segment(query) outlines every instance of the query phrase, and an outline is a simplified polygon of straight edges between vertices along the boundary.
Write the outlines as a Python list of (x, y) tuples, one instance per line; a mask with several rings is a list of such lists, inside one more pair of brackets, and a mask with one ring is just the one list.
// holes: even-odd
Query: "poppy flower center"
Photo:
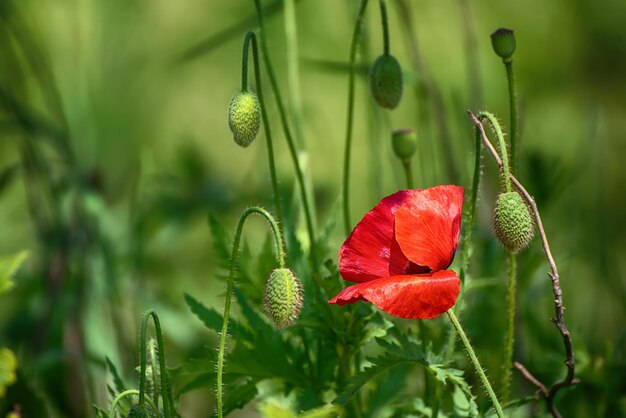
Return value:
[(431, 272), (431, 269), (428, 267), (419, 265), (410, 261), (409, 262), (408, 266), (404, 269), (404, 273), (408, 275), (413, 274), (427, 274)]

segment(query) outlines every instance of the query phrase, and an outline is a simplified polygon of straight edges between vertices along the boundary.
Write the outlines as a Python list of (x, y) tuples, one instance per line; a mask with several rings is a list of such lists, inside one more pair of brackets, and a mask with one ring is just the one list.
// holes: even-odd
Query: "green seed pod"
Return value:
[(497, 238), (506, 249), (515, 253), (524, 248), (529, 244), (533, 237), (534, 233), (533, 221), (530, 212), (518, 192), (507, 192), (499, 195), (496, 201), (494, 213), (494, 228)]
[(396, 58), (391, 55), (383, 54), (376, 59), (370, 70), (369, 79), (370, 89), (375, 99), (380, 106), (385, 108), (394, 109), (400, 102), (402, 95), (403, 84), (401, 68)]
[(301, 311), (303, 299), (302, 285), (300, 281), (291, 270), (284, 268), (273, 269), (265, 284), (264, 305), (266, 313), (276, 328), (281, 329), (289, 327), (299, 316)]
[(414, 154), (416, 150), (417, 146), (417, 137), (416, 132), (412, 129), (400, 129), (392, 132), (392, 147), (394, 152), (397, 157), (403, 160), (407, 160), (411, 158)]
[(507, 61), (511, 59), (515, 51), (516, 47), (516, 43), (513, 30), (508, 29), (504, 28), (500, 28), (491, 34), (492, 45), (495, 53), (504, 60)]
[(259, 130), (261, 117), (260, 112), (260, 106), (257, 97), (253, 92), (238, 92), (231, 101), (228, 111), (228, 120), (230, 128), (233, 134), (233, 138), (237, 144), (243, 147), (249, 146), (255, 138)]

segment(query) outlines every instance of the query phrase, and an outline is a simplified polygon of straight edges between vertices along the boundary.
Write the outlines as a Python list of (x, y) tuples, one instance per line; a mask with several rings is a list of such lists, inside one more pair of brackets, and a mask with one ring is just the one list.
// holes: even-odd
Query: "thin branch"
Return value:
[[(514, 364), (517, 369), (521, 371), (523, 376), (537, 387), (546, 401), (547, 407), (550, 412), (555, 418), (559, 418), (560, 414), (554, 404), (555, 397), (558, 391), (563, 388), (578, 383), (574, 378), (575, 372), (575, 364), (573, 348), (570, 333), (566, 327), (564, 321), (564, 310), (562, 298), (562, 291), (560, 286), (558, 270), (551, 251), (537, 206), (533, 198), (518, 180), (512, 174), (510, 177), (512, 183), (518, 190), (531, 209), (533, 215), (542, 241), (542, 246), (550, 266), (551, 273), (547, 273), (551, 280), (554, 296), (555, 312), (556, 318), (551, 319), (558, 329), (563, 341), (566, 357), (565, 364), (567, 368), (567, 373), (565, 378), (554, 383), (549, 389), (530, 374), (522, 364), (518, 363)], [(479, 130), (484, 144), (490, 152), (500, 168), (502, 168), (502, 161), (497, 152), (489, 140), (482, 124), (471, 111), (468, 111), (468, 115)]]

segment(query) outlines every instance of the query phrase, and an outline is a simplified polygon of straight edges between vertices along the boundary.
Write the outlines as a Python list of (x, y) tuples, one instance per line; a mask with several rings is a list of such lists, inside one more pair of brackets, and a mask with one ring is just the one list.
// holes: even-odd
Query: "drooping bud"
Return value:
[(507, 61), (511, 59), (515, 51), (516, 47), (516, 43), (514, 33), (511, 29), (501, 28), (491, 34), (492, 45), (495, 53), (504, 60)]
[(392, 132), (392, 147), (394, 152), (396, 156), (402, 160), (407, 160), (411, 158), (414, 154), (416, 150), (417, 146), (417, 137), (416, 132), (412, 129), (401, 129)]
[(494, 228), (497, 238), (506, 249), (513, 252), (517, 252), (527, 246), (533, 238), (534, 232), (533, 221), (528, 209), (518, 192), (507, 192), (499, 195), (496, 201), (494, 213)]
[(138, 405), (140, 404), (136, 404), (131, 407), (131, 408), (127, 416), (127, 418), (148, 418), (151, 416), (148, 412), (145, 407)]
[(233, 134), (233, 138), (237, 144), (243, 147), (249, 146), (255, 138), (259, 130), (261, 117), (260, 112), (260, 107), (256, 94), (249, 92), (243, 91), (236, 94), (231, 101), (228, 111), (228, 120), (230, 128)]
[(371, 91), (375, 99), (380, 106), (385, 108), (394, 109), (400, 102), (402, 95), (403, 84), (401, 68), (396, 58), (388, 54), (383, 54), (377, 58), (370, 69), (369, 82)]
[(303, 299), (302, 285), (300, 281), (291, 270), (284, 268), (277, 268), (272, 271), (266, 282), (264, 297), (264, 305), (266, 313), (276, 328), (282, 329), (290, 326), (299, 316), (301, 311)]

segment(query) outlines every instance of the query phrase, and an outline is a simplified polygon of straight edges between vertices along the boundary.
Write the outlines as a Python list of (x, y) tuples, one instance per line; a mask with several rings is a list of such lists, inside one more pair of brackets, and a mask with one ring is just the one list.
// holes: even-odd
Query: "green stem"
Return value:
[(516, 256), (513, 252), (509, 252), (508, 257), (508, 281), (507, 304), (507, 327), (501, 377), (501, 398), (504, 403), (508, 402), (510, 394), (511, 378), (511, 368), (513, 355), (515, 331), (516, 290)]
[(357, 50), (358, 45), (361, 35), (364, 19), (364, 15), (368, 0), (361, 0), (356, 22), (353, 33), (351, 44), (349, 62), (348, 102), (348, 108), (346, 136), (344, 159), (342, 197), (344, 220), (344, 224), (346, 235), (350, 233), (351, 226), (349, 204), (349, 185), (350, 163), (350, 158), (352, 138), (353, 120), (354, 107), (355, 85), (355, 66)]
[[(473, 231), (473, 221), (476, 207), (481, 176), (482, 172), (481, 167), (481, 161), (482, 157), (481, 153), (482, 145), (481, 136), (478, 127), (475, 131), (474, 167), (470, 203), (468, 210), (463, 215), (462, 224), (464, 227), (462, 241), (462, 246), (461, 263), (459, 277), (463, 286), (469, 265), (472, 233)], [(451, 329), (448, 338), (447, 349), (445, 358), (448, 360), (452, 357), (454, 351), (456, 336), (454, 329)], [(459, 312), (460, 308), (460, 304), (454, 307), (455, 312)]]
[(504, 62), (506, 69), (509, 94), (510, 120), (510, 138), (511, 170), (515, 172), (517, 128), (517, 109), (516, 92), (513, 69), (512, 59)]
[(311, 243), (311, 255), (314, 271), (318, 270), (315, 227), (312, 215), (313, 209), (309, 201), (305, 183), (303, 171), (300, 165), (292, 134), (288, 124), (286, 112), (282, 99), (278, 82), (269, 55), (265, 32), (262, 8), (259, 0), (255, 0), (255, 4), (260, 30), (262, 34), (260, 38), (262, 49), (262, 58), (273, 90), (275, 94), (275, 98), (278, 109), (282, 127), (294, 166), (300, 193), (304, 210), (307, 229)]
[(463, 343), (473, 365), (482, 383), (490, 398), (499, 418), (504, 418), (505, 416), (501, 406), (477, 357), (462, 327), (453, 311), (448, 309), (447, 314)]
[(431, 409), (431, 418), (438, 418), (440, 408), (441, 400), (441, 384), (429, 367), (427, 367), (423, 370), (430, 371), (426, 374), (431, 376), (435, 383), (434, 389), (435, 393), (433, 399)]
[(258, 207), (252, 207), (245, 210), (240, 217), (235, 234), (234, 239), (228, 280), (226, 292), (222, 327), (220, 336), (217, 367), (217, 406), (218, 418), (223, 418), (223, 395), (222, 391), (223, 385), (223, 370), (225, 351), (226, 337), (228, 329), (228, 325), (233, 287), (241, 237), (244, 224), (249, 215), (256, 213), (264, 217), (270, 225), (274, 238), (276, 246), (276, 259), (280, 268), (284, 268), (285, 262), (284, 248), (280, 230), (275, 220), (269, 212), (262, 208)]
[(250, 31), (245, 35), (243, 48), (242, 73), (242, 91), (246, 91), (247, 85), (247, 70), (248, 48), (251, 43), (252, 45), (253, 62), (258, 99), (261, 110), (262, 120), (266, 138), (270, 174), (274, 195), (274, 202), (277, 220), (279, 225), (282, 225), (282, 211), (280, 201), (281, 201), (276, 172), (272, 136), (266, 109), (263, 92), (261, 84), (260, 67), (258, 52), (257, 38), (254, 32)]
[[(115, 397), (111, 403), (108, 414), (108, 418), (115, 418), (117, 406), (122, 399), (128, 396), (133, 395), (138, 395), (141, 393), (135, 389), (131, 389), (122, 392)], [(145, 398), (147, 402), (153, 410), (155, 414), (158, 414), (158, 409), (156, 405), (149, 398)]]
[(414, 187), (413, 174), (412, 175), (411, 160), (409, 159), (403, 159), (402, 162), (406, 180), (407, 189), (413, 189)]
[(295, 0), (284, 0), (284, 21), (286, 48), (287, 71), (289, 102), (290, 102), (297, 143), (302, 146), (303, 142), (302, 117), (302, 106), (299, 75), (298, 48), (297, 25), (295, 7)]
[(510, 177), (511, 173), (510, 169), (506, 143), (504, 139), (504, 135), (502, 131), (501, 127), (496, 117), (492, 113), (483, 111), (478, 114), (478, 119), (482, 121), (482, 120), (486, 119), (489, 123), (494, 131), (498, 139), (499, 146), (502, 163), (502, 167), (504, 183), (506, 192), (511, 192), (511, 182)]
[(144, 313), (141, 324), (140, 343), (140, 354), (141, 358), (140, 369), (139, 405), (143, 406), (146, 400), (150, 401), (145, 395), (146, 381), (146, 330), (149, 319), (153, 319), (157, 339), (161, 387), (161, 395), (163, 407), (163, 414), (165, 418), (171, 418), (171, 409), (174, 405), (169, 384), (165, 362), (165, 358), (163, 338), (159, 319), (157, 313), (153, 308)]
[(390, 52), (389, 28), (388, 23), (388, 16), (386, 4), (386, 0), (379, 0), (380, 6), (382, 25), (383, 36), (384, 54), (389, 56)]

